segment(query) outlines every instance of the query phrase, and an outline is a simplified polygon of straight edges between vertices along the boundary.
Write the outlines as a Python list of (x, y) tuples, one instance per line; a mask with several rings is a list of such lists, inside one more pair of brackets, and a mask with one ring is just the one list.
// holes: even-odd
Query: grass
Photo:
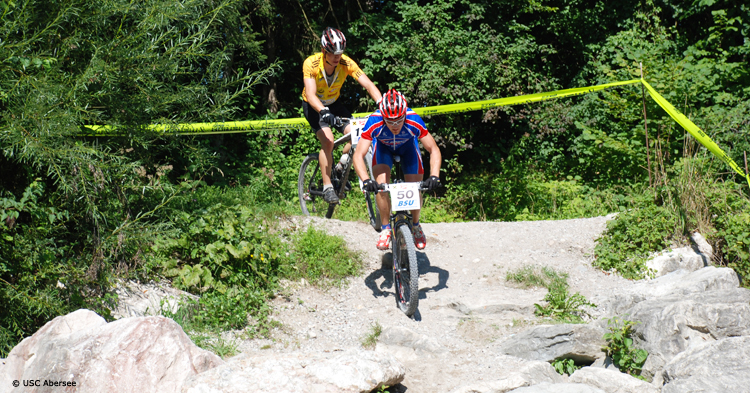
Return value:
[(378, 339), (382, 332), (382, 326), (376, 321), (370, 328), (369, 332), (362, 338), (361, 343), (364, 348), (374, 349), (377, 343)]
[(555, 283), (566, 282), (567, 277), (563, 274), (561, 274), (546, 266), (525, 266), (515, 271), (509, 272), (506, 275), (506, 281), (515, 283), (525, 288), (538, 287), (548, 288)]
[(349, 250), (343, 238), (339, 236), (332, 236), (311, 226), (305, 231), (297, 235), (294, 240), (294, 250), (292, 254), (294, 261), (287, 273), (288, 278), (295, 279), (305, 278), (311, 284), (322, 287), (341, 286), (347, 277), (357, 275), (363, 268), (362, 256), (356, 252)]
[(544, 299), (548, 304), (544, 305), (535, 304), (536, 309), (535, 314), (542, 317), (547, 317), (559, 322), (568, 323), (583, 323), (583, 317), (588, 315), (584, 308), (597, 306), (578, 293), (572, 294), (568, 292), (567, 274), (558, 272), (546, 266), (526, 266), (518, 270), (507, 273), (506, 280), (520, 285), (527, 288), (534, 287), (542, 287), (547, 288), (548, 292)]
[(193, 331), (187, 332), (188, 336), (195, 345), (199, 347), (212, 352), (223, 359), (234, 356), (239, 353), (238, 346), (235, 340), (226, 340), (222, 337), (220, 332), (210, 333), (202, 333)]

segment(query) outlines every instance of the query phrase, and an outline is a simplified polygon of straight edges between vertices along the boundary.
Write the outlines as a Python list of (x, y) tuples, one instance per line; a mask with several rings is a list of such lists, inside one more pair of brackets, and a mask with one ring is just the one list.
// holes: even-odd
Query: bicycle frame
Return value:
[[(352, 145), (349, 152), (349, 156), (342, 172), (342, 179), (348, 179), (350, 173), (353, 166), (353, 161), (352, 157), (353, 153), (356, 148), (358, 139), (365, 122), (367, 118), (357, 119), (337, 118), (337, 121), (350, 120), (354, 128), (351, 132), (340, 137), (334, 141), (333, 150), (352, 141), (352, 133), (355, 133), (355, 141)], [(342, 181), (338, 188), (336, 190), (338, 197), (342, 199), (345, 197), (345, 181)], [(369, 172), (372, 173), (371, 162), (371, 149), (366, 158)], [(310, 191), (310, 195), (322, 197), (324, 192), (311, 189)], [(360, 179), (360, 189), (362, 185), (362, 181)]]
[[(310, 215), (310, 211), (325, 212), (326, 218), (331, 218), (335, 209), (336, 204), (320, 205), (323, 200), (323, 187), (319, 164), (319, 153), (309, 153), (303, 160), (298, 178), (298, 194), (302, 211), (306, 215)], [(336, 118), (336, 125), (341, 126), (347, 119), (352, 123), (351, 132), (334, 140), (333, 150), (347, 143), (352, 145), (346, 160), (342, 162), (340, 159), (331, 163), (333, 168), (333, 164), (339, 162), (343, 164), (339, 169), (331, 171), (331, 180), (339, 200), (345, 199), (347, 193), (352, 189), (349, 180), (353, 165), (353, 153), (356, 148), (367, 118), (348, 119), (344, 118)], [(372, 208), (373, 204), (368, 195), (366, 195), (369, 216), (371, 224), (376, 231), (380, 232), (380, 217)], [(367, 169), (372, 175), (372, 148), (366, 155)], [(360, 188), (362, 188), (362, 181), (360, 180)]]

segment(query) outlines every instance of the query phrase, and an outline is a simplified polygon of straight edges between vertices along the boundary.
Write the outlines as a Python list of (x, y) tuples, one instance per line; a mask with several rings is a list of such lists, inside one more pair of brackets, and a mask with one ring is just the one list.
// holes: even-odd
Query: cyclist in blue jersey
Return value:
[[(401, 156), (401, 165), (406, 182), (419, 182), (424, 180), (424, 169), (419, 146), (419, 141), (430, 156), (430, 177), (422, 184), (431, 191), (440, 186), (439, 177), (442, 159), (440, 150), (421, 117), (408, 107), (405, 97), (393, 88), (383, 95), (377, 111), (369, 116), (353, 157), (355, 171), (363, 182), (363, 188), (370, 192), (376, 192), (380, 183), (390, 183), (390, 178), (394, 155)], [(390, 212), (390, 200), (385, 192), (376, 195), (376, 202), (380, 213), (382, 230), (376, 246), (379, 250), (389, 249), (392, 234), (389, 222)], [(415, 246), (420, 250), (426, 247), (426, 238), (419, 222), (419, 210), (413, 210), (412, 214)], [(374, 180), (369, 178), (365, 163), (365, 156), (371, 145), (373, 146), (372, 165)]]

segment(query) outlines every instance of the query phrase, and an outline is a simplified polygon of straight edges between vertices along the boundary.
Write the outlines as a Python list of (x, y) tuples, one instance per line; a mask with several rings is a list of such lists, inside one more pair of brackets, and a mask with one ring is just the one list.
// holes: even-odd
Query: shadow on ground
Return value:
[[(396, 297), (393, 291), (392, 254), (389, 252), (382, 255), (381, 268), (371, 272), (364, 280), (367, 287), (372, 291), (373, 297)], [(432, 286), (419, 287), (419, 299), (426, 299), (429, 292), (436, 292), (443, 289), (448, 288), (447, 284), (450, 274), (448, 271), (432, 265), (428, 256), (423, 252), (417, 252), (417, 258), (419, 275), (423, 276), (429, 273), (436, 273), (438, 277), (438, 282)], [(422, 319), (419, 310), (412, 317), (418, 321)]]

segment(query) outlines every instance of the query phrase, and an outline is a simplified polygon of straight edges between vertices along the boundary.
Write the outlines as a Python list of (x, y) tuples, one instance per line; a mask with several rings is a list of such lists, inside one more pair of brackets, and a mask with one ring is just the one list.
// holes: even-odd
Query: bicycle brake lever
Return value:
[(350, 118), (339, 117), (335, 117), (334, 124), (335, 127), (342, 127), (344, 124), (344, 122), (350, 120)]

